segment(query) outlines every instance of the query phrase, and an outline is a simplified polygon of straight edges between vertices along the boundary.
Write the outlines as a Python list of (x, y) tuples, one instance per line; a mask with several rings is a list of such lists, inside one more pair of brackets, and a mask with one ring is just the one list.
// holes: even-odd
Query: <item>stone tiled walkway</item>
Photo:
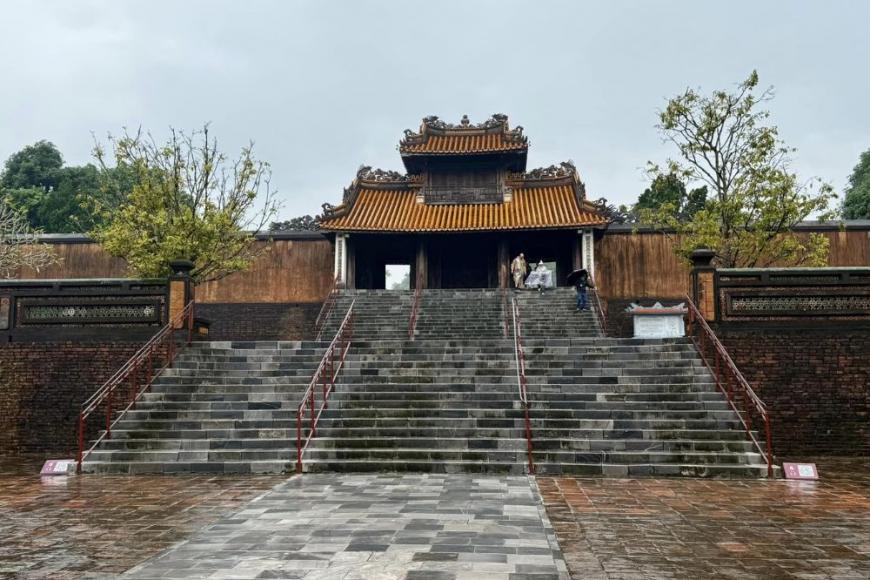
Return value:
[(197, 476), (170, 477), (68, 476), (39, 478), (40, 458), (15, 457), (0, 460), (0, 578), (46, 578), (57, 579), (114, 578), (122, 572), (169, 547), (223, 516), (232, 513), (286, 478), (282, 476), (233, 477)]
[(266, 578), (422, 580), (475, 579), (545, 580), (568, 577), (532, 479), (527, 477), (480, 477), (468, 475), (384, 475), (322, 474), (293, 478), (234, 514), (194, 535), (190, 540), (132, 570), (125, 576), (138, 579), (149, 578)]
[(562, 551), (553, 549), (553, 535), (530, 480), (526, 477), (315, 475), (289, 480), (283, 476), (76, 477), (39, 478), (39, 462), (18, 458), (0, 461), (0, 578), (112, 578), (131, 567), (130, 578), (376, 578), (549, 578), (560, 569), (562, 552), (575, 579), (654, 578), (870, 578), (870, 461), (819, 459), (821, 482), (539, 478), (537, 482)]
[(581, 579), (692, 578), (737, 578), (870, 579), (870, 459), (839, 460), (818, 460), (823, 480), (818, 482), (776, 481), (741, 481), (637, 479), (633, 480), (601, 479), (542, 478), (538, 481), (548, 512), (573, 578)]

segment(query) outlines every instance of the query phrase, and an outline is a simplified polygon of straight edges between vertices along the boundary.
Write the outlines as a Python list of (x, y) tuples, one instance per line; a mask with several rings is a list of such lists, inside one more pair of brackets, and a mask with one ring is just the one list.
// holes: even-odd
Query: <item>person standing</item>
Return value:
[(576, 279), (574, 284), (576, 292), (576, 307), (577, 311), (585, 310), (589, 310), (588, 301), (588, 288), (594, 288), (595, 286), (589, 277), (587, 272), (583, 271)]
[(519, 253), (514, 259), (511, 264), (511, 272), (514, 282), (515, 288), (524, 288), (524, 280), (527, 269), (527, 264), (523, 253)]

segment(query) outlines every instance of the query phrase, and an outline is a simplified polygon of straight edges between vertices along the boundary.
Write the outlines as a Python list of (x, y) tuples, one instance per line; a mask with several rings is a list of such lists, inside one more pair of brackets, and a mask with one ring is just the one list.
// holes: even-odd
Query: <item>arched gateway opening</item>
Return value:
[(465, 116), (459, 125), (447, 124), (435, 117), (425, 117), (417, 134), (408, 130), (398, 146), (407, 174), (361, 167), (339, 206), (325, 205), (321, 228), (335, 234), (336, 251), (335, 274), (348, 288), (387, 289), (386, 265), (410, 265), (410, 286), (415, 288), (417, 281), (425, 288), (487, 288), (508, 287), (510, 260), (522, 251), (529, 265), (542, 261), (555, 268), (555, 280), (562, 285), (568, 272), (579, 267), (594, 269), (593, 234), (608, 222), (598, 207), (589, 202), (575, 166), (570, 162), (526, 172), (528, 142), (521, 127), (511, 129), (505, 115), (495, 115), (481, 124), (471, 124)]

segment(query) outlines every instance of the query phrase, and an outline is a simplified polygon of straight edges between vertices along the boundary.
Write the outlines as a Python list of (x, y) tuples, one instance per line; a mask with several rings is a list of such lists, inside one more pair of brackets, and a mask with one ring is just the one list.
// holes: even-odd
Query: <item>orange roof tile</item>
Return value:
[(440, 205), (417, 203), (415, 190), (361, 189), (351, 208), (344, 214), (321, 222), (321, 229), (340, 231), (429, 232), (485, 231), (502, 230), (565, 228), (605, 224), (604, 217), (579, 205), (572, 184), (513, 189), (511, 202), (489, 204), (462, 204)]
[(414, 143), (403, 142), (400, 146), (400, 153), (405, 154), (439, 154), (443, 155), (511, 151), (521, 151), (528, 148), (528, 142), (508, 137), (504, 132), (490, 132), (475, 134), (464, 134), (458, 133), (438, 135), (428, 135), (424, 142)]

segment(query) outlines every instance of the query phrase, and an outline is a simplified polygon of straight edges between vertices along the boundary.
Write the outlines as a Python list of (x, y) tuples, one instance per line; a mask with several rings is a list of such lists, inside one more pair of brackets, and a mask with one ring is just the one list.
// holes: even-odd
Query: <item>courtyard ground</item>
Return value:
[(15, 458), (0, 461), (0, 578), (105, 578), (132, 568), (131, 578), (193, 577), (198, 567), (213, 578), (273, 577), (340, 578), (551, 578), (562, 569), (562, 555), (575, 578), (870, 578), (870, 462), (866, 459), (819, 459), (821, 482), (538, 478), (537, 483), (561, 549), (553, 549), (550, 528), (530, 480), (524, 477), (307, 475), (300, 480), (279, 476), (75, 477), (39, 478), (39, 460)]
[(870, 458), (816, 458), (822, 479), (817, 482), (788, 480), (766, 481), (739, 481), (688, 479), (600, 479), (538, 478), (538, 484), (572, 577), (587, 579), (658, 578), (737, 578), (870, 579)]

